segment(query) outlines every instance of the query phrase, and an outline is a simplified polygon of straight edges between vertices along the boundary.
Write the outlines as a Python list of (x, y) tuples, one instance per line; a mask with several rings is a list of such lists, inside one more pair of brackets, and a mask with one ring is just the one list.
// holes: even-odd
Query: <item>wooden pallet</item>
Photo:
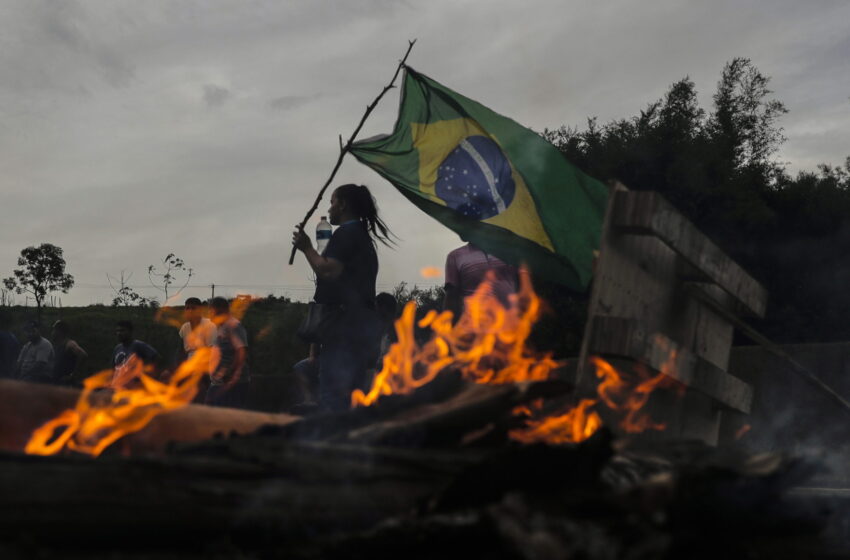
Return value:
[[(664, 436), (694, 438), (717, 444), (723, 411), (750, 412), (753, 388), (727, 372), (734, 331), (733, 323), (716, 311), (717, 306), (736, 315), (761, 317), (765, 312), (768, 294), (765, 289), (703, 234), (660, 195), (654, 192), (633, 192), (618, 184), (613, 188), (606, 214), (599, 256), (597, 261), (576, 382), (590, 392), (593, 384), (587, 365), (588, 356), (597, 355), (616, 360), (619, 367), (641, 364), (658, 372), (673, 350), (676, 357), (671, 376), (686, 386), (683, 397), (651, 400), (652, 414), (669, 425)], [(695, 297), (695, 285), (701, 297)]]

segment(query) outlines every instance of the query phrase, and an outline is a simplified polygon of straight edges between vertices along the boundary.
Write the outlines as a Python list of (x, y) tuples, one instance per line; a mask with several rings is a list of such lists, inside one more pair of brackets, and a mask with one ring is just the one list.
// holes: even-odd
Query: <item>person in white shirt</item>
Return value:
[(54, 350), (52, 344), (46, 339), (41, 336), (39, 324), (35, 321), (28, 321), (23, 328), (28, 341), (21, 350), (17, 360), (14, 377), (22, 381), (45, 383), (52, 383), (54, 371)]
[[(192, 357), (197, 350), (202, 347), (215, 347), (217, 336), (217, 327), (211, 320), (204, 316), (206, 312), (206, 306), (199, 298), (191, 297), (184, 302), (184, 317), (187, 321), (180, 328), (179, 333), (182, 343), (179, 356), (181, 362)], [(209, 375), (205, 375), (199, 383), (197, 395), (193, 402), (203, 403), (210, 383)]]
[(179, 335), (182, 341), (184, 359), (190, 358), (198, 348), (205, 347), (211, 347), (215, 345), (217, 334), (217, 327), (212, 321), (204, 316), (206, 307), (200, 299), (195, 297), (191, 297), (186, 300), (184, 305), (184, 317), (187, 322), (182, 325), (179, 331)]

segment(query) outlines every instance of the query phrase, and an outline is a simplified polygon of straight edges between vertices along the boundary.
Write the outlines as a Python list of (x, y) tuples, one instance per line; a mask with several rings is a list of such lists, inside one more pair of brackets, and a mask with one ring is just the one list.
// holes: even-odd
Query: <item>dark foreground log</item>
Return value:
[[(300, 417), (283, 414), (274, 414), (199, 405), (189, 405), (183, 408), (156, 417), (142, 430), (124, 438), (117, 444), (128, 454), (162, 453), (168, 445), (174, 442), (196, 442), (206, 440), (218, 433), (250, 433), (265, 425), (282, 425), (296, 421)], [(0, 451), (23, 451), (34, 430), (68, 409), (74, 408), (80, 395), (80, 390), (61, 387), (8, 380), (0, 380)]]
[(213, 455), (179, 455), (166, 458), (128, 459), (115, 456), (94, 459), (75, 457), (35, 457), (8, 454), (0, 455), (0, 534), (4, 540), (22, 535), (55, 545), (87, 535), (96, 538), (95, 545), (137, 543), (141, 533), (172, 539), (191, 535), (191, 540), (214, 538), (226, 534), (239, 541), (307, 539), (317, 534), (364, 529), (386, 517), (407, 511), (450, 479), (469, 459), (451, 455), (312, 444), (268, 441), (265, 452), (260, 457), (239, 457), (236, 453)]
[(170, 446), (162, 456), (124, 457), (112, 449), (97, 459), (76, 456), (34, 457), (13, 453), (0, 454), (0, 550), (5, 558), (59, 557), (100, 558), (357, 558), (380, 559), (488, 556), (514, 559), (563, 558), (626, 559), (747, 557), (781, 559), (849, 552), (819, 535), (828, 520), (819, 501), (789, 490), (803, 483), (813, 470), (807, 463), (777, 455), (753, 456), (742, 450), (718, 450), (699, 443), (619, 441), (604, 429), (580, 445), (518, 445), (505, 437), (515, 405), (541, 394), (562, 394), (557, 384), (480, 388), (449, 377), (412, 395), (390, 398), (371, 408), (309, 418), (247, 434)]
[(117, 554), (151, 558), (240, 557), (331, 558), (414, 558), (457, 557), (459, 552), (489, 551), (498, 558), (627, 558), (632, 559), (746, 557), (798, 558), (837, 550), (818, 536), (825, 519), (812, 503), (787, 495), (788, 486), (805, 477), (805, 467), (777, 456), (750, 472), (746, 466), (706, 459), (711, 450), (701, 449), (676, 463), (668, 457), (615, 453), (609, 434), (602, 432), (579, 446), (512, 446), (499, 450), (417, 450), (285, 441), (276, 436), (236, 437), (177, 451), (164, 458), (131, 459), (114, 456), (101, 458), (0, 456), (0, 538), (6, 558), (55, 557), (108, 558)]

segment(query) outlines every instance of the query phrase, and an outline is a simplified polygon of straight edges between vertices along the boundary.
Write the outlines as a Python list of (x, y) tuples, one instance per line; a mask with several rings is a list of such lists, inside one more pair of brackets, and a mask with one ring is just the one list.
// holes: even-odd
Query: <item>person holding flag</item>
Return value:
[(366, 382), (367, 371), (373, 366), (377, 356), (381, 334), (379, 318), (375, 310), (376, 284), (378, 261), (375, 246), (376, 240), (389, 245), (389, 230), (379, 215), (375, 201), (367, 187), (362, 185), (346, 184), (336, 188), (332, 194), (328, 217), (331, 224), (337, 226), (322, 254), (317, 252), (308, 236), (296, 227), (292, 242), (295, 248), (303, 253), (316, 276), (316, 289), (313, 300), (322, 306), (324, 317), (320, 336), (321, 356), (319, 363), (319, 409), (326, 411), (339, 411), (349, 408), (351, 392)]

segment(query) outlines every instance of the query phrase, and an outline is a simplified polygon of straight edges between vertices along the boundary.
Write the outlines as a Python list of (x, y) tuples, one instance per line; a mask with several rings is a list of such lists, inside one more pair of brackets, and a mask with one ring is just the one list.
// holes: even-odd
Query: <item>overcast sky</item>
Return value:
[[(134, 273), (130, 283), (149, 295), (146, 268), (173, 251), (195, 269), (192, 285), (218, 284), (217, 294), (273, 293), (307, 300), (312, 293), (307, 264), (299, 254), (294, 266), (287, 266), (292, 226), (301, 220), (338, 156), (338, 135), (349, 136), (368, 104), (388, 81), (410, 38), (418, 38), (408, 64), (446, 85), (534, 129), (585, 124), (588, 115), (604, 121), (634, 115), (680, 77), (691, 76), (707, 109), (724, 63), (737, 56), (749, 57), (772, 81), (773, 94), (791, 110), (782, 120), (788, 140), (779, 155), (793, 170), (812, 169), (819, 162), (841, 164), (850, 153), (850, 1), (543, 1), (385, 1), (165, 2), (1, 0), (0, 13), (0, 277), (10, 276), (21, 248), (48, 241), (62, 247), (77, 284), (61, 301), (67, 306), (111, 301), (105, 274)], [(349, 157), (336, 181), (369, 184), (389, 225), (401, 239), (397, 250), (380, 250), (379, 288), (387, 289), (401, 281), (429, 286), (443, 281), (418, 275), (422, 266), (443, 266), (446, 253), (460, 244), (456, 236), (413, 207), (377, 175)], [(396, 116), (397, 93), (390, 92), (364, 128), (361, 138), (390, 131)], [(195, 288), (183, 294), (209, 296), (210, 288)]]

